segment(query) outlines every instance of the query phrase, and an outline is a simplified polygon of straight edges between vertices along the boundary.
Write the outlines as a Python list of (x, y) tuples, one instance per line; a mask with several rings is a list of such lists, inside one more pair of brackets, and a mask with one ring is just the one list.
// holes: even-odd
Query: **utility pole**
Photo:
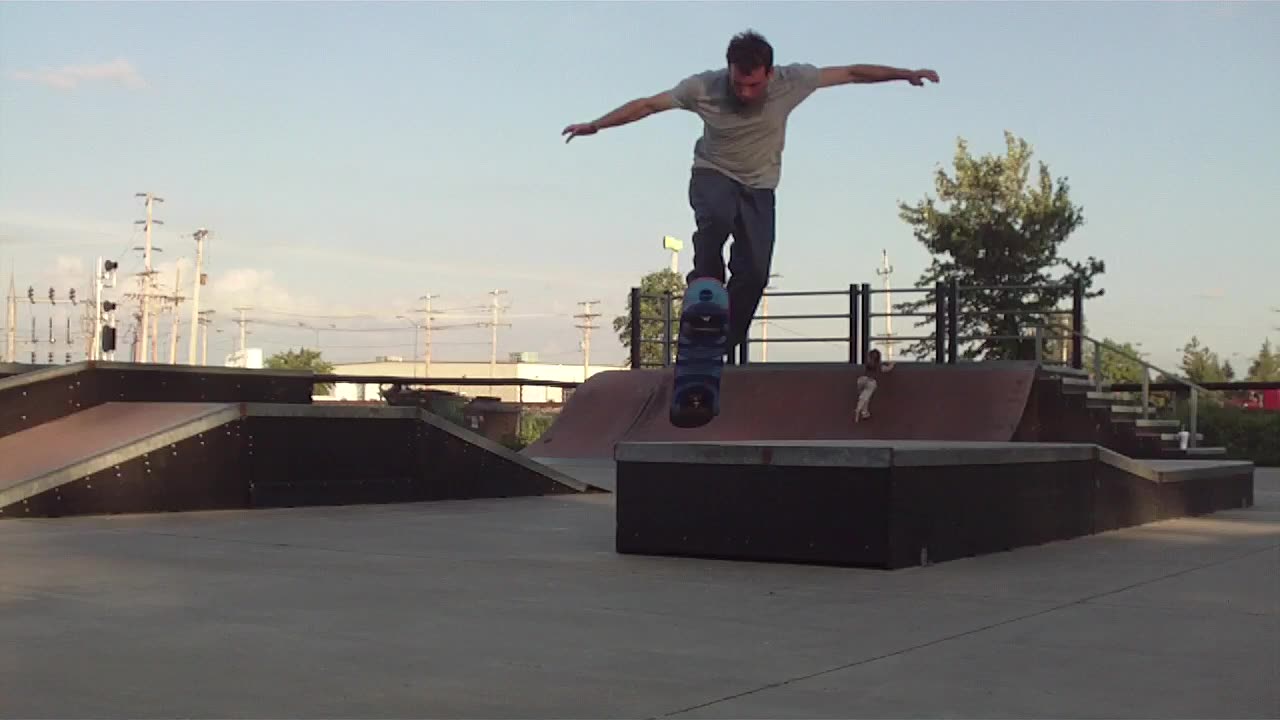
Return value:
[[(396, 319), (406, 320), (414, 329), (413, 355), (412, 360), (414, 377), (416, 377), (417, 369), (417, 362), (418, 342), (419, 336), (424, 327), (429, 321), (425, 319), (421, 321), (408, 315), (397, 315)], [(422, 312), (420, 310), (410, 310), (406, 312), (413, 313)]]
[[(490, 377), (496, 377), (497, 339), (497, 330), (500, 325), (509, 326), (509, 323), (499, 323), (499, 317), (500, 311), (504, 309), (500, 305), (499, 297), (509, 291), (496, 289), (489, 292), (492, 297), (491, 312), (491, 319), (487, 324), (491, 329), (491, 344)], [(490, 385), (490, 393), (493, 394), (493, 389)]]
[(236, 321), (239, 327), (239, 339), (238, 352), (243, 355), (246, 350), (246, 326), (248, 322), (245, 318), (244, 312), (253, 308), (246, 306), (232, 308), (241, 315)]
[(152, 231), (153, 225), (164, 223), (153, 218), (154, 203), (165, 201), (150, 192), (135, 193), (135, 197), (141, 197), (145, 198), (146, 219), (134, 223), (144, 225), (145, 236), (144, 257), (144, 266), (141, 296), (141, 332), (140, 351), (144, 360), (147, 349), (148, 333), (149, 327), (152, 266)]
[[(173, 293), (169, 298), (172, 303), (172, 318), (169, 357), (169, 364), (174, 365), (177, 361), (177, 353), (180, 324), (178, 308), (179, 304), (183, 298), (179, 295), (180, 283), (180, 265), (175, 265), (175, 283)], [(195, 327), (193, 323), (191, 332), (193, 339), (195, 334)]]
[(432, 299), (439, 297), (439, 295), (428, 293), (419, 299), (425, 302), (424, 317), (424, 377), (430, 377), (432, 318), (433, 313), (431, 305)]
[(191, 318), (191, 334), (188, 344), (187, 364), (196, 365), (197, 331), (200, 321), (200, 312), (199, 308), (200, 288), (206, 281), (206, 277), (203, 271), (203, 256), (204, 242), (208, 234), (207, 229), (201, 228), (192, 233), (196, 243), (195, 275), (193, 283)]
[(202, 366), (207, 366), (208, 335), (212, 320), (209, 316), (216, 312), (213, 310), (205, 310), (200, 312), (200, 316), (198, 320), (201, 333), (201, 355), (199, 364)]
[(497, 330), (500, 325), (509, 326), (509, 323), (499, 323), (499, 314), (502, 309), (499, 298), (502, 295), (507, 294), (507, 290), (494, 290), (489, 292), (492, 297), (491, 312), (491, 321), (488, 323), (491, 329), (491, 377), (493, 377), (496, 370), (496, 366)]
[(597, 327), (594, 323), (595, 318), (601, 317), (599, 313), (592, 312), (592, 304), (599, 304), (601, 300), (590, 300), (577, 303), (583, 307), (583, 312), (574, 316), (583, 322), (575, 326), (583, 331), (582, 349), (583, 353), (583, 381), (585, 382), (589, 376), (590, 358), (590, 347), (591, 331)]
[(876, 270), (876, 273), (884, 278), (885, 303), (886, 339), (885, 343), (886, 349), (885, 361), (891, 361), (893, 357), (892, 330), (892, 319), (893, 309), (891, 296), (890, 279), (893, 269), (889, 262), (887, 250), (882, 250), (882, 268)]
[(16, 362), (17, 330), (16, 332), (17, 300), (14, 274), (11, 270), (9, 290), (7, 298), (7, 312), (6, 331), (7, 335), (6, 356), (6, 362), (12, 363)]
[[(773, 285), (767, 284), (765, 290), (766, 294), (762, 295), (761, 320), (761, 328), (762, 332), (761, 341), (761, 362), (767, 362), (768, 337), (768, 298), (767, 291), (774, 289)], [(769, 281), (775, 278), (783, 277), (779, 274), (775, 273), (771, 273), (768, 277)]]

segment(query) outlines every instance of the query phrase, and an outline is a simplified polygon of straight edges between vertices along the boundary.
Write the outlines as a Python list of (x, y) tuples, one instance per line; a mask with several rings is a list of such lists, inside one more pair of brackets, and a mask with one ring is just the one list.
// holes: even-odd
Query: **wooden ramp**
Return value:
[(704, 427), (688, 429), (673, 428), (667, 417), (671, 388), (671, 369), (614, 371), (598, 374), (576, 390), (554, 424), (523, 454), (544, 461), (579, 459), (613, 460), (615, 447), (622, 442), (678, 442), (776, 440), (907, 440), (1005, 442), (1013, 440), (1025, 413), (1037, 373), (1036, 363), (989, 363), (961, 365), (899, 364), (892, 372), (881, 376), (872, 404), (873, 419), (859, 423), (853, 422), (858, 380), (864, 373), (862, 366), (838, 364), (781, 364), (730, 366), (723, 372), (722, 414)]

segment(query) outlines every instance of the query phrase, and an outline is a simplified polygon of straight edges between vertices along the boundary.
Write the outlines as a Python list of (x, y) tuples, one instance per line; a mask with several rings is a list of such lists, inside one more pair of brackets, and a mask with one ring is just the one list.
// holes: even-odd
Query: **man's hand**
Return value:
[(574, 124), (567, 127), (562, 131), (562, 135), (567, 135), (565, 142), (567, 143), (575, 137), (596, 134), (599, 130), (598, 124), (592, 123), (582, 123), (580, 124)]
[(911, 76), (907, 79), (912, 85), (919, 86), (924, 85), (923, 80), (927, 79), (934, 83), (938, 83), (939, 79), (938, 75), (935, 71), (927, 69), (919, 69), (911, 72)]
[(636, 99), (626, 103), (592, 122), (570, 125), (562, 131), (562, 135), (566, 135), (566, 144), (575, 137), (595, 134), (601, 130), (631, 123), (653, 114), (673, 109), (677, 104), (671, 92), (665, 91), (655, 95)]

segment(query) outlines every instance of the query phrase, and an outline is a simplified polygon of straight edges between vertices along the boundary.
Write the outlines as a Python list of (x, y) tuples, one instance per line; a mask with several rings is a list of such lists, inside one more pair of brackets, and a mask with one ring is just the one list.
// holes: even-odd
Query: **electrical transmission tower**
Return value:
[(598, 328), (593, 321), (601, 315), (596, 312), (592, 312), (592, 305), (599, 304), (600, 300), (580, 301), (578, 304), (583, 307), (583, 311), (574, 317), (583, 321), (575, 326), (583, 331), (583, 337), (581, 347), (583, 354), (583, 381), (585, 382), (589, 376), (591, 331)]

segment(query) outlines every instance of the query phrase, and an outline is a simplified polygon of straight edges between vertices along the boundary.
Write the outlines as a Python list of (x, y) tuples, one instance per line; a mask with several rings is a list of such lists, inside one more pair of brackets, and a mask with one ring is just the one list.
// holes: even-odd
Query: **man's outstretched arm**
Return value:
[(624, 104), (591, 122), (571, 125), (565, 128), (561, 133), (567, 136), (566, 143), (577, 136), (594, 134), (600, 130), (634, 122), (653, 114), (675, 108), (677, 104), (670, 90), (652, 96), (635, 99)]
[(820, 71), (819, 88), (851, 83), (860, 84), (877, 83), (893, 81), (906, 81), (918, 86), (926, 79), (934, 83), (940, 82), (936, 71), (926, 69), (912, 70), (872, 64), (855, 64), (851, 65), (823, 67)]

